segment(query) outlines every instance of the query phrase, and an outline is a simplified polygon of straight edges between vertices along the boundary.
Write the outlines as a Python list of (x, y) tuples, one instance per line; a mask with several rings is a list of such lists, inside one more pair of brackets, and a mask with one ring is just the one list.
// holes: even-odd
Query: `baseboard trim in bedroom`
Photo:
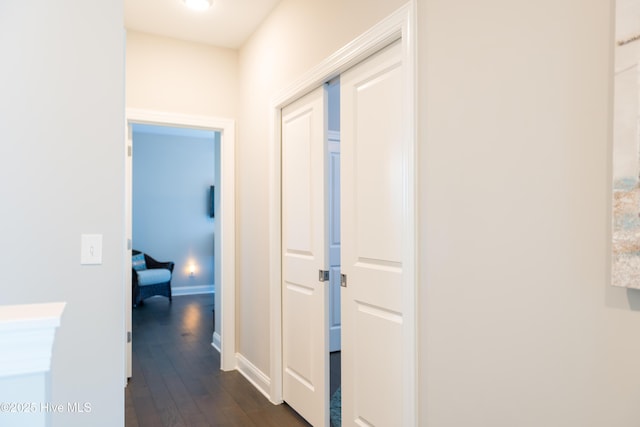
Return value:
[(214, 294), (215, 292), (213, 283), (210, 285), (184, 286), (172, 287), (172, 295), (175, 296), (193, 295), (202, 294)]
[(212, 339), (212, 345), (220, 354), (221, 350), (221, 338), (218, 332), (214, 332)]

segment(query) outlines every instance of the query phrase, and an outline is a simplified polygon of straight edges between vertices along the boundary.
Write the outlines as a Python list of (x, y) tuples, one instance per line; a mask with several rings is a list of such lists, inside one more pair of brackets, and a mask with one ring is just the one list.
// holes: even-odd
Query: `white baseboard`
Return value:
[(200, 294), (211, 294), (215, 293), (214, 286), (213, 284), (209, 285), (185, 286), (172, 287), (172, 295), (175, 296), (193, 295)]
[(240, 354), (236, 352), (237, 370), (251, 383), (268, 399), (270, 399), (269, 389), (270, 391), (270, 378), (261, 371), (247, 359)]
[(216, 332), (213, 333), (212, 342), (212, 346), (219, 352), (221, 352), (221, 339), (220, 335)]

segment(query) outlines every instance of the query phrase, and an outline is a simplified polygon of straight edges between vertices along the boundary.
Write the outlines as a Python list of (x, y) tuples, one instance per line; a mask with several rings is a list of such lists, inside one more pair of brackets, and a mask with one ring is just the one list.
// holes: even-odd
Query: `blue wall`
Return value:
[[(209, 190), (215, 179), (215, 144), (219, 137), (217, 132), (142, 125), (133, 125), (133, 248), (144, 252), (161, 261), (172, 261), (176, 263), (172, 283), (173, 288), (188, 286), (212, 286), (214, 282), (214, 220), (208, 216)], [(195, 275), (189, 276), (189, 264), (195, 264)]]

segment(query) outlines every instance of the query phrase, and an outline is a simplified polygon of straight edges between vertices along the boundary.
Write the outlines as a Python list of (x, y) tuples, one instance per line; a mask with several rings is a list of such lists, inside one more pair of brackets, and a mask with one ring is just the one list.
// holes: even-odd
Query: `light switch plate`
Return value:
[(80, 263), (83, 265), (89, 265), (102, 264), (102, 234), (81, 234), (81, 258)]

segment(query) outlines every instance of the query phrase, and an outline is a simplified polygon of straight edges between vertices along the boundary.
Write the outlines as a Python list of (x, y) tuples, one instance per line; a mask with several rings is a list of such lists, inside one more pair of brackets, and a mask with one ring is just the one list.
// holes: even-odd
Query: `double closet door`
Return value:
[[(402, 299), (403, 267), (409, 254), (405, 249), (404, 221), (409, 195), (407, 189), (408, 175), (407, 136), (402, 126), (405, 87), (401, 44), (399, 40), (340, 75), (341, 152), (340, 157), (340, 239), (341, 291), (342, 426), (386, 426), (402, 424), (403, 382), (402, 356), (405, 330)], [(330, 270), (329, 249), (329, 157), (327, 129), (328, 106), (326, 87), (320, 87), (284, 108), (282, 112), (282, 221), (283, 399), (315, 427), (329, 426), (329, 283), (321, 272)]]

